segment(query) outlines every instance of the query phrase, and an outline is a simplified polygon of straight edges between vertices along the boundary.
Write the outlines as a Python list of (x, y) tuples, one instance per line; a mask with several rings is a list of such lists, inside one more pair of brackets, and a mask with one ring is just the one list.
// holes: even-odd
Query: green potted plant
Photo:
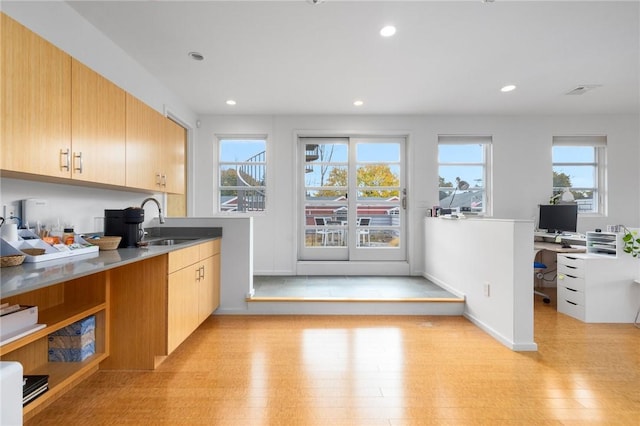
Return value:
[(633, 231), (629, 230), (626, 226), (623, 226), (624, 234), (622, 240), (624, 244), (623, 251), (630, 254), (634, 257), (640, 257), (640, 238), (638, 238), (637, 231)]

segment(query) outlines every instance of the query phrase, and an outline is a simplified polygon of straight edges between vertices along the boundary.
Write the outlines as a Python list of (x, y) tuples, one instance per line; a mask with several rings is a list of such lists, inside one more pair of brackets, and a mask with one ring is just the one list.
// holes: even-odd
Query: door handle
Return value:
[[(69, 171), (70, 169), (70, 149), (68, 148), (65, 150), (61, 149), (60, 152), (60, 168)], [(63, 156), (65, 157), (64, 162), (63, 160)]]

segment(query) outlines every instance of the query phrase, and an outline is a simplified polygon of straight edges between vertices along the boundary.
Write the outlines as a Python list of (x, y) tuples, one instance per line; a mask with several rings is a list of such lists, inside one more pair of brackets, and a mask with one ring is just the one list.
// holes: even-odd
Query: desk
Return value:
[(586, 252), (586, 246), (573, 246), (570, 248), (563, 248), (561, 244), (554, 243), (548, 242), (534, 241), (534, 250), (537, 252), (544, 250), (557, 253), (582, 253)]

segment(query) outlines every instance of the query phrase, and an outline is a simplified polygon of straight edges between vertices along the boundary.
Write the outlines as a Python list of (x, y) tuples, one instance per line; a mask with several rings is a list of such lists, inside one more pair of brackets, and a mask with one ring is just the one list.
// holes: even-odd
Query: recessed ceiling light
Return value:
[(384, 26), (380, 31), (380, 35), (384, 37), (388, 37), (393, 36), (396, 32), (396, 28), (393, 26)]
[(230, 99), (226, 101), (226, 104), (231, 106), (236, 105), (236, 101), (231, 99)]
[(508, 92), (512, 91), (516, 89), (516, 86), (514, 85), (506, 85), (499, 89), (503, 92)]
[(353, 103), (354, 106), (361, 106), (365, 103), (361, 100), (355, 100)]
[(192, 58), (193, 60), (200, 61), (204, 60), (204, 56), (201, 53), (193, 51), (188, 53), (188, 56)]

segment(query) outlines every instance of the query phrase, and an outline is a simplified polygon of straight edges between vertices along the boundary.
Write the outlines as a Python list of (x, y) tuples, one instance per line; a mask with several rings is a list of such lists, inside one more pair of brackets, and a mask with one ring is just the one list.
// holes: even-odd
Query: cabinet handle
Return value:
[[(78, 171), (81, 175), (83, 172), (83, 161), (82, 152), (78, 152), (80, 153), (74, 153), (74, 171)], [(79, 161), (79, 167), (75, 167), (75, 159), (78, 159)]]
[(156, 173), (156, 185), (161, 186), (161, 177), (160, 173)]
[(205, 270), (204, 266), (202, 266), (199, 268), (201, 271), (201, 277), (199, 278), (204, 279), (205, 277)]
[(202, 268), (198, 268), (196, 271), (196, 281), (200, 281), (201, 277), (200, 269)]
[[(60, 152), (60, 166), (61, 170), (65, 170), (69, 171), (70, 169), (70, 149), (68, 148), (65, 150), (61, 149)], [(65, 157), (64, 162), (63, 160), (63, 156)]]
[(166, 174), (162, 174), (161, 177), (161, 186), (166, 187), (167, 179)]

